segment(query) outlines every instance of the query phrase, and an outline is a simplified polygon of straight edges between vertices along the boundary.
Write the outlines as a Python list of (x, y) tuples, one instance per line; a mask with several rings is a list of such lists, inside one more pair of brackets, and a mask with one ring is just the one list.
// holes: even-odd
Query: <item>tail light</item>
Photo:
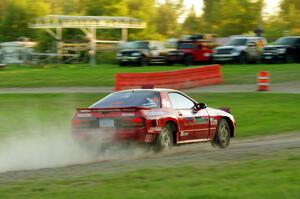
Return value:
[(125, 118), (121, 118), (120, 122), (120, 126), (123, 127), (140, 127), (145, 126), (145, 119), (141, 117), (123, 117)]
[(81, 123), (81, 120), (77, 119), (73, 119), (72, 122), (72, 126), (75, 127), (79, 127)]
[(96, 118), (84, 118), (76, 119), (76, 118), (72, 120), (72, 127), (79, 128), (96, 128), (98, 127), (98, 123)]

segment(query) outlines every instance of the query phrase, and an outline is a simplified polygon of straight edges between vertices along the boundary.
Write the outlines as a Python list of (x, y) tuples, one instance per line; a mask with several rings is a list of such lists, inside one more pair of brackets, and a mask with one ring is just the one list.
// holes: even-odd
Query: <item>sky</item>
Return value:
[[(277, 11), (278, 11), (278, 6), (281, 0), (265, 0), (266, 6), (264, 12), (266, 15), (270, 15)], [(203, 6), (203, 4), (202, 0), (185, 0), (184, 4), (187, 11), (193, 6), (194, 6), (197, 13), (199, 15), (201, 14)], [(183, 21), (185, 17), (186, 16), (182, 16), (179, 20), (179, 21)], [(158, 0), (158, 2), (162, 2), (165, 0)]]

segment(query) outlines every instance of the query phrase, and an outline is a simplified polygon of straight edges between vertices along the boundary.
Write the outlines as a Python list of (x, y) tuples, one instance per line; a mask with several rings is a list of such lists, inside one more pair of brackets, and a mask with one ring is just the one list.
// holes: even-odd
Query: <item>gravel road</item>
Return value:
[(96, 174), (122, 173), (123, 172), (146, 168), (167, 167), (171, 167), (187, 165), (212, 165), (243, 160), (262, 159), (274, 156), (278, 152), (297, 150), (300, 151), (300, 132), (293, 132), (291, 133), (254, 138), (240, 139), (233, 139), (229, 148), (224, 150), (222, 149), (212, 148), (209, 143), (199, 143), (175, 147), (171, 150), (158, 154), (147, 152), (136, 153), (133, 156), (130, 151), (127, 155), (112, 157), (107, 159), (95, 160), (89, 162), (85, 162), (77, 165), (72, 165), (64, 167), (25, 171), (19, 171), (0, 173), (0, 184), (27, 180), (44, 179), (49, 179), (53, 178), (57, 179), (73, 177), (77, 177)]

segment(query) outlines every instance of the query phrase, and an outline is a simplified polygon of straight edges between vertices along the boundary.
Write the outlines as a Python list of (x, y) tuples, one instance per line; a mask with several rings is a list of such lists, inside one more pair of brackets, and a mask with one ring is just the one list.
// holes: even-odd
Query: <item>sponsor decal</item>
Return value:
[(185, 132), (184, 131), (180, 132), (180, 134), (181, 138), (182, 137), (190, 135), (187, 133), (189, 132)]
[(195, 123), (198, 124), (207, 123), (208, 122), (208, 118), (196, 117), (195, 119)]
[(152, 110), (150, 111), (145, 111), (145, 114), (148, 116), (157, 116), (163, 115), (167, 114), (163, 111), (158, 111)]
[(90, 113), (77, 113), (77, 115), (75, 116), (85, 118), (87, 117), (91, 117), (93, 115)]
[(210, 121), (212, 125), (217, 125), (218, 122), (217, 119), (213, 118), (210, 118)]
[(133, 113), (123, 113), (120, 115), (125, 116), (135, 116), (135, 114)]
[(165, 99), (162, 99), (162, 103), (164, 107), (171, 107), (171, 106), (170, 102)]

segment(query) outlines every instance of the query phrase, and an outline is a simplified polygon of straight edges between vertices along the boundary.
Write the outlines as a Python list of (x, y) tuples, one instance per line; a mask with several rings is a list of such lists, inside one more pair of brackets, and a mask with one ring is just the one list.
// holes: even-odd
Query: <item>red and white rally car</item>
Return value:
[(179, 91), (168, 89), (131, 89), (112, 93), (92, 105), (88, 108), (78, 108), (72, 120), (72, 132), (76, 141), (86, 144), (96, 144), (98, 143), (131, 140), (142, 143), (148, 143), (153, 146), (157, 150), (168, 148), (176, 144), (190, 143), (206, 141), (211, 141), (212, 144), (224, 148), (228, 146), (230, 142), (230, 138), (234, 137), (236, 124), (233, 116), (229, 113), (228, 109), (221, 110), (207, 107), (206, 104), (197, 102), (190, 97)]

